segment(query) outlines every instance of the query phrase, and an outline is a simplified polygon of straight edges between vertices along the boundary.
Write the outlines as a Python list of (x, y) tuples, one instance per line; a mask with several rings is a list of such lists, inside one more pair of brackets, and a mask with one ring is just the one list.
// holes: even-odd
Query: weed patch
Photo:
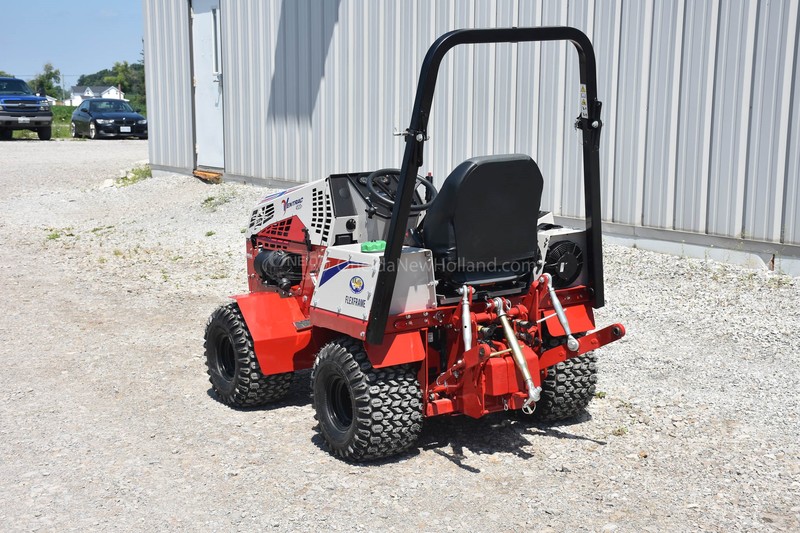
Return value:
[(118, 187), (122, 187), (129, 186), (152, 177), (152, 172), (149, 165), (145, 165), (143, 166), (135, 167), (128, 171), (125, 176), (116, 180), (115, 182)]

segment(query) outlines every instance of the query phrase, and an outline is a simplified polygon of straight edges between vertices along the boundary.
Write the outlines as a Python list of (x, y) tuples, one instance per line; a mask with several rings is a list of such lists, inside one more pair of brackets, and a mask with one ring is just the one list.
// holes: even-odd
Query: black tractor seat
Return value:
[(437, 278), (453, 288), (465, 284), (475, 285), (500, 284), (515, 286), (527, 286), (538, 252), (537, 227), (544, 180), (537, 165), (529, 156), (518, 154), (473, 157), (453, 169), (427, 211), (422, 226), (423, 245), (433, 251)]

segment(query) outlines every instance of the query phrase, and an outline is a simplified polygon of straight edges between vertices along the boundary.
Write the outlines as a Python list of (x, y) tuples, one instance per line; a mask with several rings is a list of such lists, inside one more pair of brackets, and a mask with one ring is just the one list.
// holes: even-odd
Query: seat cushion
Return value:
[(537, 164), (527, 155), (513, 154), (476, 157), (461, 163), (446, 179), (439, 193), (427, 211), (422, 230), (423, 241), (426, 247), (432, 250), (438, 266), (445, 265), (447, 271), (463, 273), (470, 272), (505, 271), (503, 264), (533, 259), (538, 249), (536, 230), (543, 186), (543, 179)]

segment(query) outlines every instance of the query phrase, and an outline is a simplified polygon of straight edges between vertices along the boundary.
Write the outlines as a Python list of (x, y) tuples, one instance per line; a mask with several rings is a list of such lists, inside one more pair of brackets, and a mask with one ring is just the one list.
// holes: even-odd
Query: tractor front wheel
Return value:
[(222, 402), (233, 407), (255, 407), (279, 400), (285, 396), (291, 384), (293, 372), (263, 376), (254, 352), (253, 341), (237, 303), (220, 306), (209, 318), (205, 335), (205, 350), (207, 370), (214, 391)]
[(546, 370), (546, 375), (542, 381), (542, 393), (540, 401), (536, 403), (536, 409), (532, 415), (533, 419), (545, 422), (552, 422), (572, 418), (581, 414), (585, 409), (595, 394), (597, 377), (597, 370), (596, 365), (597, 357), (594, 352), (589, 352), (580, 356), (568, 359), (551, 367)]
[(417, 377), (417, 369), (412, 365), (404, 365), (375, 369), (371, 365), (361, 342), (348, 337), (343, 337), (324, 346), (318, 354), (311, 375), (313, 400), (320, 432), (333, 454), (348, 460), (359, 461), (373, 460), (393, 455), (406, 450), (416, 442), (422, 427), (422, 411), (421, 392)]

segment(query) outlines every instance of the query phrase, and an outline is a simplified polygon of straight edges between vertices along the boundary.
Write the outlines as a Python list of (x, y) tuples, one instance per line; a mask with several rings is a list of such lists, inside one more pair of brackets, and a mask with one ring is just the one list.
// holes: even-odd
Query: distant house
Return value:
[(120, 91), (117, 86), (73, 86), (71, 89), (71, 94), (70, 98), (65, 100), (65, 105), (78, 106), (84, 99), (99, 98), (108, 98), (125, 100), (124, 95), (125, 93)]

